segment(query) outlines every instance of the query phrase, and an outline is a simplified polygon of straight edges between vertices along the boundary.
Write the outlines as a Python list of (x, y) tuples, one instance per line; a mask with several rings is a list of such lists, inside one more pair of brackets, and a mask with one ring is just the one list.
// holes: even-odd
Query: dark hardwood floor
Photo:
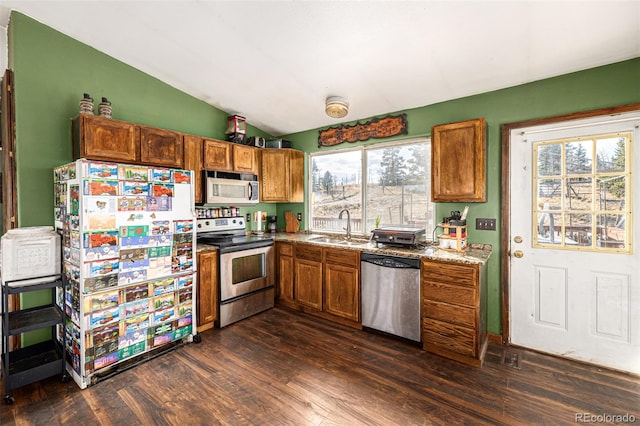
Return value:
[[(483, 369), (470, 367), (432, 355), (411, 344), (374, 333), (350, 329), (303, 314), (277, 308), (219, 330), (209, 330), (201, 334), (203, 342), (188, 344), (82, 390), (73, 381), (63, 384), (58, 376), (14, 390), (15, 404), (1, 406), (0, 421), (2, 425), (258, 425), (339, 425), (572, 424), (577, 420), (596, 419), (600, 416), (626, 415), (640, 424), (640, 378), (520, 349), (490, 345)], [(603, 416), (602, 420), (622, 420)]]

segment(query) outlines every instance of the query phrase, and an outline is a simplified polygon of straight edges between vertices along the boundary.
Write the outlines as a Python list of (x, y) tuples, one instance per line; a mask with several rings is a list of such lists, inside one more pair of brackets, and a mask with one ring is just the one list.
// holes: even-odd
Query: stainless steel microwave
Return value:
[(205, 205), (214, 206), (238, 206), (254, 205), (259, 203), (259, 183), (256, 175), (209, 171), (204, 171), (204, 195)]

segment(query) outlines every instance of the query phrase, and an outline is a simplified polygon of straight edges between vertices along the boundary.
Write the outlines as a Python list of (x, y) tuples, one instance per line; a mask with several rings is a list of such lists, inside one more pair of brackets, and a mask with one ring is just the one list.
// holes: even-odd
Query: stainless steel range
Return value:
[(197, 219), (197, 242), (212, 245), (218, 247), (219, 257), (219, 326), (224, 327), (235, 322), (273, 307), (275, 298), (274, 284), (275, 280), (273, 239), (269, 237), (245, 235), (245, 222), (243, 217), (230, 217), (226, 218), (215, 218)]

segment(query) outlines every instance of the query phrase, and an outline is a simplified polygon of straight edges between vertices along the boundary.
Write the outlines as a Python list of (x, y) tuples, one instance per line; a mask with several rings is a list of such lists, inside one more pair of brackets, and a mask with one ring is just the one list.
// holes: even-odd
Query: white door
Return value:
[(640, 243), (640, 196), (634, 196), (640, 189), (640, 113), (627, 114), (512, 130), (510, 147), (510, 302), (510, 340), (512, 344), (629, 372), (640, 373), (640, 258), (636, 244)]

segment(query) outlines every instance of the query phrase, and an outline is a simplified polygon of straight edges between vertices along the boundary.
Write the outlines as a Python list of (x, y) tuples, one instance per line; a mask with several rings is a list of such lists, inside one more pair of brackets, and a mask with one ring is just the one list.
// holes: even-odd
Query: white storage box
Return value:
[[(50, 226), (40, 226), (11, 229), (7, 231), (0, 240), (1, 258), (1, 273), (3, 282), (59, 274), (61, 270), (60, 235)], [(49, 281), (45, 279), (34, 279), (8, 284), (13, 287), (29, 285)]]

